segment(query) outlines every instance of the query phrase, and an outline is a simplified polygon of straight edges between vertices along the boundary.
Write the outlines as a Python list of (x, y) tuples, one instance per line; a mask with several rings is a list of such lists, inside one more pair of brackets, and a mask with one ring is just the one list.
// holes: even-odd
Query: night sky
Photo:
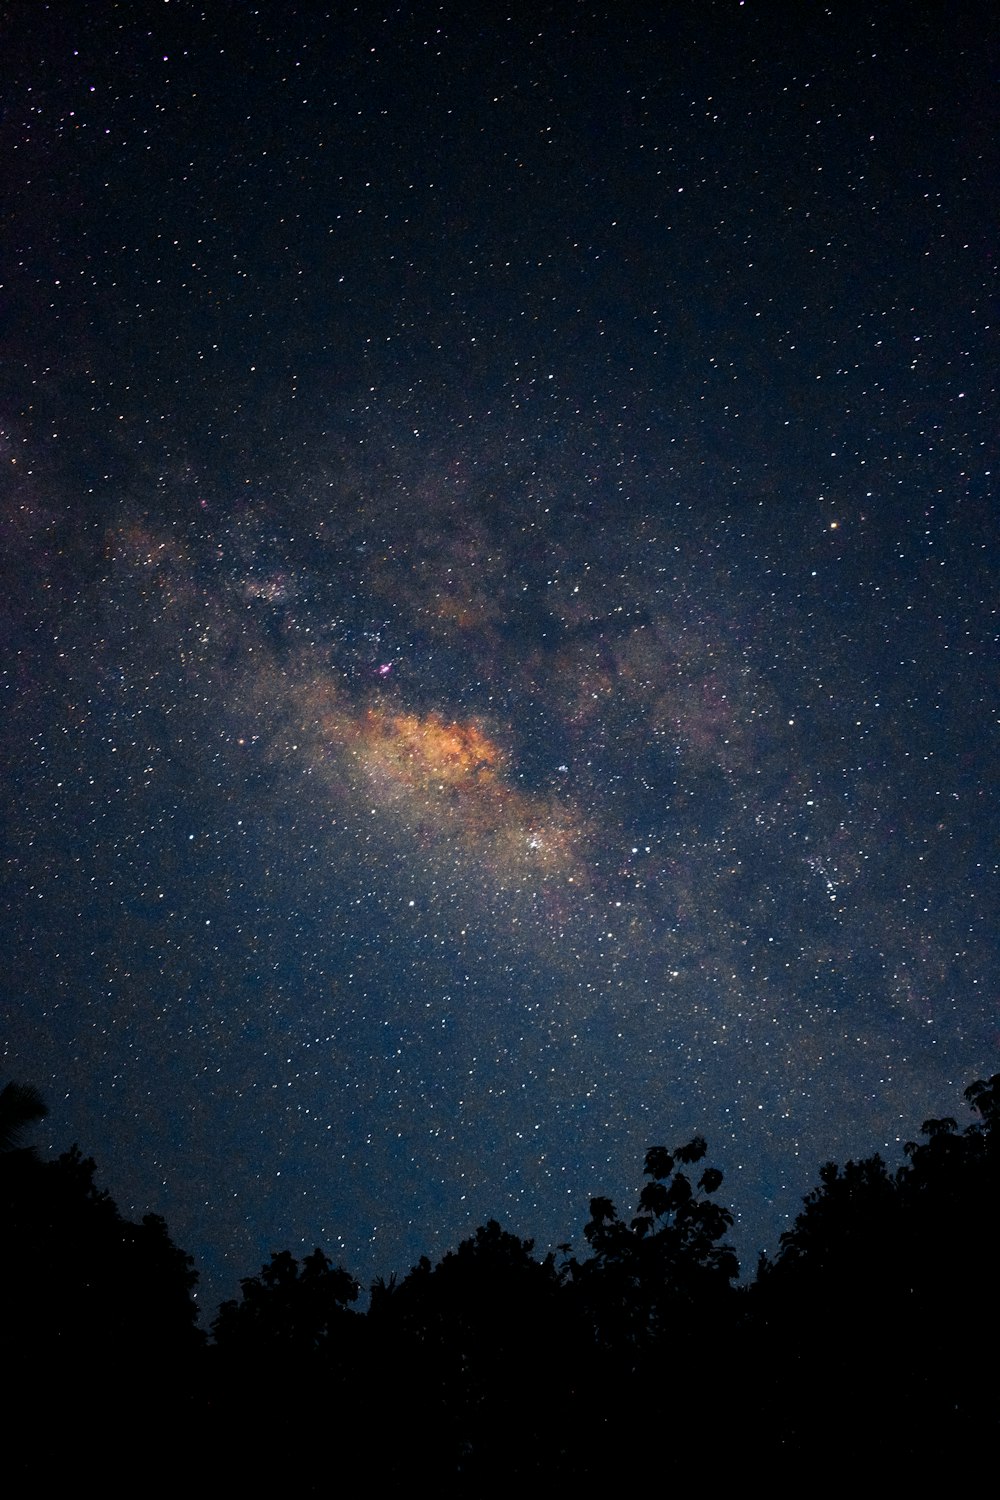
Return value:
[(0, 453), (3, 886), (1, 1076), (36, 1085), (50, 1102), (42, 1149), (79, 1142), (127, 1217), (156, 1210), (199, 1265), (208, 1310), (275, 1250), (324, 1248), (364, 1281), (441, 1254), (491, 1216), (545, 1249), (579, 1237), (593, 1193), (633, 1203), (647, 1146), (706, 1135), (746, 1271), (789, 1223), (822, 1161), (881, 1150), (892, 1163), (928, 1114), (963, 1114), (962, 1087), (1000, 1068), (997, 998), (995, 352), (990, 324), (998, 170), (995, 6), (765, 3), (345, 5), (27, 0), (4, 7), (0, 45)]

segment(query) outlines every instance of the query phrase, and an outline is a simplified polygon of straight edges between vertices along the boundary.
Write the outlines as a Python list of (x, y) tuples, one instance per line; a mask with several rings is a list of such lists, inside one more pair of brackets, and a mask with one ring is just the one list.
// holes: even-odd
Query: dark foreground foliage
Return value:
[(172, 1243), (162, 1218), (149, 1214), (139, 1225), (123, 1220), (111, 1198), (94, 1185), (95, 1164), (74, 1148), (57, 1159), (43, 1163), (28, 1149), (11, 1149), (0, 1154), (0, 1312), (5, 1383), (3, 1457), (4, 1476), (33, 1481), (46, 1494), (78, 1486), (89, 1465), (101, 1471), (100, 1489), (117, 1493), (127, 1474), (142, 1488), (166, 1473), (179, 1428), (194, 1425), (194, 1385), (204, 1338), (197, 1328), (192, 1291), (197, 1278), (191, 1258)]
[(943, 1473), (966, 1483), (990, 1474), (998, 1430), (996, 1216), (1000, 1170), (1000, 1074), (965, 1091), (978, 1118), (962, 1132), (954, 1119), (928, 1120), (895, 1174), (878, 1158), (824, 1167), (798, 1218), (750, 1288), (736, 1288), (737, 1260), (724, 1240), (733, 1218), (717, 1200), (723, 1174), (704, 1166), (705, 1142), (649, 1150), (635, 1214), (623, 1219), (608, 1198), (591, 1200), (586, 1257), (535, 1257), (533, 1244), (489, 1222), (435, 1265), (423, 1258), (402, 1280), (375, 1283), (366, 1315), (354, 1310), (359, 1284), (318, 1249), (301, 1261), (281, 1251), (217, 1313), (209, 1345), (195, 1327), (192, 1265), (155, 1215), (130, 1225), (93, 1181), (94, 1165), (74, 1150), (47, 1164), (19, 1145), (23, 1131), (45, 1108), (31, 1089), (0, 1092), (0, 1269), (5, 1361), (13, 1377), (4, 1454), (6, 1473), (53, 1489), (77, 1482), (100, 1457), (102, 1492), (228, 1489), (326, 1494), (344, 1483), (394, 1487), (423, 1480), (447, 1495), (624, 1483), (642, 1490), (686, 1483), (711, 1491), (749, 1477), (904, 1482)]
[(996, 1359), (1000, 1307), (995, 1246), (1000, 1182), (1000, 1074), (967, 1088), (965, 1097), (980, 1119), (960, 1133), (955, 1118), (925, 1120), (922, 1141), (905, 1145), (906, 1163), (893, 1175), (878, 1155), (843, 1167), (827, 1163), (773, 1264), (763, 1263), (748, 1297), (753, 1338), (766, 1379), (774, 1431), (784, 1451), (806, 1460), (825, 1448), (854, 1444), (864, 1429), (873, 1437), (872, 1463), (920, 1476), (924, 1464), (944, 1459), (958, 1475), (977, 1471), (1000, 1434), (1000, 1384)]

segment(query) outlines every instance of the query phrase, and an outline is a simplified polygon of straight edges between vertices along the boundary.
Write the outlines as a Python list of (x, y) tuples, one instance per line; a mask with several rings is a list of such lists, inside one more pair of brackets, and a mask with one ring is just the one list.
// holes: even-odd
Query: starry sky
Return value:
[(545, 1248), (579, 1237), (592, 1193), (632, 1203), (647, 1146), (707, 1136), (746, 1269), (782, 1232), (824, 1160), (880, 1149), (892, 1162), (927, 1114), (962, 1113), (961, 1088), (997, 1069), (995, 350), (990, 329), (997, 171), (996, 23), (987, 4), (598, 3), (345, 5), (27, 0), (3, 7), (0, 109), (0, 429), (3, 1076), (39, 1086), (51, 1107), (43, 1148), (79, 1141), (127, 1216), (158, 1211), (200, 1267), (208, 1310), (275, 1249), (325, 1249), (364, 1281), (442, 1253), (491, 1216)]

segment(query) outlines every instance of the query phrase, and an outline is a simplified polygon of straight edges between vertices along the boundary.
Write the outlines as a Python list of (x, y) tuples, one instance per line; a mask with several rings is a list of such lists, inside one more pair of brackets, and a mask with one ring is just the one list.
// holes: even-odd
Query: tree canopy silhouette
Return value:
[(708, 1151), (701, 1136), (670, 1151), (662, 1147), (651, 1147), (645, 1156), (645, 1175), (650, 1179), (641, 1190), (636, 1213), (628, 1222), (620, 1219), (612, 1200), (599, 1196), (590, 1201), (590, 1219), (583, 1231), (593, 1253), (587, 1261), (569, 1260), (564, 1272), (591, 1320), (597, 1342), (610, 1348), (641, 1350), (693, 1327), (715, 1312), (740, 1270), (735, 1252), (723, 1240), (734, 1219), (730, 1211), (711, 1199), (724, 1180), (720, 1169), (705, 1167), (695, 1185), (679, 1167), (696, 1165)]
[(299, 1263), (288, 1251), (274, 1253), (258, 1275), (241, 1280), (241, 1299), (224, 1302), (211, 1326), (219, 1350), (246, 1358), (302, 1361), (334, 1353), (350, 1316), (349, 1305), (357, 1300), (360, 1284), (343, 1269), (335, 1266), (318, 1247)]
[[(180, 1462), (199, 1431), (213, 1481), (314, 1490), (328, 1476), (331, 1419), (359, 1445), (378, 1445), (382, 1474), (401, 1483), (420, 1477), (461, 1493), (483, 1494), (499, 1484), (610, 1483), (626, 1464), (634, 1485), (662, 1479), (665, 1432), (707, 1454), (722, 1424), (747, 1465), (857, 1463), (878, 1415), (891, 1440), (885, 1470), (919, 1477), (931, 1458), (977, 1451), (1000, 1411), (995, 1355), (998, 1297), (990, 1234), (1000, 1180), (1000, 1079), (1000, 1073), (965, 1090), (976, 1119), (962, 1131), (953, 1117), (927, 1119), (894, 1172), (879, 1156), (824, 1166), (772, 1263), (765, 1260), (752, 1288), (735, 1289), (738, 1262), (726, 1238), (734, 1217), (715, 1197), (724, 1182), (700, 1136), (676, 1148), (650, 1147), (635, 1213), (622, 1218), (608, 1197), (593, 1197), (584, 1233), (589, 1253), (557, 1262), (491, 1219), (434, 1265), (424, 1256), (403, 1279), (375, 1282), (367, 1316), (354, 1311), (359, 1283), (318, 1248), (301, 1260), (279, 1251), (215, 1315), (215, 1347), (205, 1350), (195, 1324), (193, 1265), (155, 1214), (130, 1224), (95, 1182), (95, 1166), (76, 1148), (45, 1162), (19, 1144), (43, 1107), (35, 1091), (8, 1084), (0, 1098), (0, 1305), (8, 1362), (29, 1373), (25, 1390), (55, 1379), (60, 1427), (78, 1446), (111, 1403), (125, 1426), (137, 1461), (174, 1421)], [(262, 1406), (267, 1404), (251, 1445), (230, 1440)], [(27, 1476), (33, 1458), (27, 1450), (9, 1467)]]
[(961, 1132), (954, 1117), (926, 1119), (921, 1129), (922, 1141), (906, 1143), (904, 1164), (891, 1173), (880, 1156), (820, 1168), (820, 1185), (808, 1195), (774, 1262), (763, 1265), (753, 1292), (754, 1364), (758, 1392), (767, 1392), (768, 1411), (780, 1414), (786, 1451), (817, 1452), (831, 1424), (849, 1425), (857, 1409), (878, 1409), (893, 1432), (893, 1464), (909, 1463), (916, 1474), (930, 1455), (967, 1449), (981, 1430), (997, 1423), (1000, 1395), (990, 1339), (997, 1327), (998, 1295), (990, 1235), (1000, 1183), (1000, 1074), (970, 1085), (964, 1096), (980, 1118)]
[(392, 1371), (409, 1453), (421, 1455), (425, 1467), (463, 1478), (472, 1486), (488, 1487), (501, 1471), (512, 1479), (556, 1467), (553, 1452), (560, 1440), (559, 1424), (551, 1425), (559, 1403), (554, 1376), (572, 1347), (572, 1333), (552, 1255), (535, 1260), (532, 1241), (519, 1238), (492, 1219), (434, 1265), (424, 1256), (400, 1282), (378, 1282), (372, 1289), (370, 1319), (374, 1367)]
[(74, 1147), (54, 1160), (43, 1162), (17, 1150), (0, 1158), (0, 1206), (4, 1227), (0, 1253), (0, 1283), (5, 1299), (4, 1336), (27, 1352), (59, 1352), (63, 1358), (90, 1358), (96, 1340), (104, 1351), (146, 1359), (197, 1343), (196, 1307), (191, 1295), (198, 1278), (191, 1257), (172, 1244), (163, 1219), (150, 1213), (138, 1225), (123, 1219), (109, 1194), (94, 1182), (95, 1164)]
[[(123, 1218), (110, 1196), (94, 1183), (95, 1164), (74, 1147), (54, 1160), (40, 1160), (34, 1152), (17, 1146), (21, 1129), (45, 1111), (34, 1090), (7, 1088), (6, 1150), (0, 1154), (0, 1311), (5, 1367), (19, 1374), (13, 1391), (8, 1391), (4, 1457), (7, 1474), (34, 1478), (43, 1471), (48, 1487), (65, 1489), (78, 1482), (80, 1455), (92, 1445), (94, 1430), (114, 1412), (117, 1461), (128, 1466), (145, 1462), (173, 1421), (189, 1428), (196, 1362), (201, 1345), (192, 1293), (197, 1279), (191, 1258), (172, 1243), (163, 1219), (150, 1213), (138, 1225)], [(59, 1437), (41, 1459), (37, 1439), (40, 1403)]]

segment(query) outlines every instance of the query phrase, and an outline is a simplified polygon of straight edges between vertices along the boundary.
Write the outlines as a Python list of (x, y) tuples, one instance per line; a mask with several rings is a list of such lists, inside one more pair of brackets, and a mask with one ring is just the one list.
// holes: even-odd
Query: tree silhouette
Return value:
[(877, 1425), (886, 1433), (882, 1478), (922, 1478), (931, 1462), (961, 1454), (970, 1475), (1000, 1412), (995, 1352), (998, 1300), (991, 1234), (1000, 1180), (1000, 1078), (1000, 1073), (965, 1090), (976, 1119), (962, 1131), (953, 1117), (927, 1119), (894, 1173), (879, 1156), (824, 1166), (772, 1263), (764, 1260), (754, 1287), (736, 1291), (737, 1260), (726, 1239), (733, 1215), (716, 1200), (723, 1173), (704, 1164), (705, 1140), (647, 1151), (636, 1211), (623, 1219), (607, 1196), (591, 1199), (584, 1258), (536, 1258), (533, 1244), (489, 1221), (434, 1265), (424, 1256), (401, 1281), (376, 1282), (367, 1317), (353, 1311), (359, 1284), (318, 1249), (301, 1259), (277, 1252), (214, 1319), (215, 1347), (203, 1352), (195, 1322), (193, 1265), (155, 1214), (130, 1224), (95, 1181), (95, 1167), (76, 1147), (46, 1163), (18, 1144), (43, 1107), (35, 1091), (10, 1085), (0, 1093), (0, 1303), (6, 1367), (20, 1376), (8, 1410), (7, 1471), (25, 1479), (37, 1459), (16, 1437), (28, 1431), (32, 1393), (44, 1389), (66, 1456), (48, 1467), (61, 1486), (72, 1481), (76, 1456), (109, 1409), (115, 1411), (121, 1451), (134, 1467), (166, 1444), (176, 1455), (175, 1484), (195, 1453), (212, 1485), (314, 1491), (329, 1484), (334, 1433), (379, 1454), (380, 1473), (393, 1483), (421, 1479), (447, 1493), (487, 1494), (508, 1483), (532, 1491), (570, 1483), (658, 1485), (680, 1437), (700, 1459), (697, 1482), (719, 1482), (710, 1456), (723, 1428), (746, 1473), (787, 1468), (880, 1472), (871, 1451)]
[(424, 1256), (401, 1282), (377, 1283), (372, 1289), (370, 1320), (374, 1367), (390, 1372), (404, 1439), (399, 1477), (406, 1477), (413, 1461), (450, 1484), (458, 1480), (481, 1494), (503, 1479), (508, 1483), (566, 1471), (567, 1381), (559, 1377), (571, 1361), (577, 1340), (552, 1256), (535, 1260), (532, 1241), (521, 1239), (491, 1220), (434, 1266)]
[(218, 1349), (245, 1359), (263, 1359), (282, 1362), (314, 1360), (337, 1353), (337, 1340), (343, 1337), (352, 1314), (347, 1309), (358, 1297), (360, 1286), (344, 1269), (336, 1267), (318, 1247), (300, 1263), (287, 1251), (273, 1254), (258, 1276), (241, 1280), (241, 1298), (223, 1303), (211, 1327)]
[(256, 1423), (253, 1442), (225, 1454), (225, 1481), (255, 1490), (295, 1488), (309, 1492), (329, 1462), (328, 1434), (334, 1412), (347, 1429), (358, 1430), (360, 1407), (351, 1387), (358, 1388), (363, 1320), (350, 1307), (359, 1295), (359, 1283), (317, 1248), (299, 1262), (289, 1251), (274, 1252), (258, 1275), (241, 1280), (241, 1298), (223, 1303), (213, 1323), (214, 1408), (229, 1431), (245, 1430), (249, 1420)]
[(732, 1282), (739, 1272), (735, 1252), (723, 1241), (733, 1215), (711, 1197), (723, 1183), (720, 1170), (706, 1166), (695, 1183), (682, 1168), (695, 1166), (707, 1154), (704, 1139), (697, 1137), (674, 1150), (653, 1146), (645, 1156), (645, 1183), (632, 1219), (622, 1220), (610, 1198), (592, 1198), (585, 1234), (592, 1253), (586, 1260), (568, 1259), (561, 1274), (570, 1303), (586, 1330), (587, 1346), (575, 1375), (577, 1428), (586, 1440), (586, 1464), (577, 1473), (598, 1482), (612, 1483), (626, 1462), (632, 1482), (639, 1486), (663, 1484), (663, 1454), (657, 1437), (664, 1432), (664, 1412), (670, 1412), (670, 1430), (684, 1431), (693, 1448), (712, 1442), (704, 1394), (718, 1379), (721, 1343), (732, 1307)]
[(1000, 1398), (991, 1341), (997, 1326), (998, 1298), (990, 1235), (1000, 1181), (999, 1134), (1000, 1075), (971, 1085), (964, 1096), (981, 1118), (961, 1133), (954, 1118), (927, 1119), (920, 1130), (924, 1140), (905, 1144), (905, 1162), (893, 1175), (878, 1155), (841, 1167), (827, 1162), (773, 1263), (764, 1265), (752, 1293), (749, 1342), (758, 1395), (780, 1430), (785, 1452), (811, 1456), (820, 1450), (831, 1427), (850, 1433), (858, 1410), (877, 1410), (893, 1435), (891, 1462), (918, 1477), (927, 1461), (946, 1452), (972, 1451), (979, 1433), (997, 1422)]
[(61, 1359), (89, 1358), (96, 1340), (102, 1349), (129, 1358), (156, 1358), (197, 1343), (195, 1306), (191, 1294), (198, 1279), (191, 1258), (172, 1244), (163, 1219), (148, 1214), (139, 1225), (123, 1219), (109, 1194), (94, 1182), (95, 1164), (74, 1147), (53, 1161), (42, 1162), (18, 1150), (3, 1156), (0, 1172), (0, 1210), (5, 1228), (0, 1251), (0, 1285), (5, 1295), (5, 1335), (27, 1351), (59, 1351)]
[(650, 1178), (640, 1193), (637, 1212), (628, 1223), (620, 1219), (611, 1200), (601, 1197), (591, 1199), (590, 1218), (584, 1232), (593, 1253), (584, 1263), (570, 1258), (564, 1272), (590, 1317), (598, 1344), (621, 1351), (649, 1348), (665, 1338), (676, 1338), (680, 1331), (696, 1330), (702, 1320), (715, 1316), (740, 1268), (734, 1251), (722, 1241), (733, 1220), (732, 1213), (709, 1197), (722, 1185), (723, 1175), (717, 1168), (706, 1167), (695, 1186), (678, 1166), (692, 1166), (703, 1158), (707, 1149), (704, 1139), (697, 1137), (671, 1152), (662, 1147), (651, 1147), (645, 1158), (645, 1175)]
[(0, 1155), (0, 1314), (5, 1370), (17, 1372), (17, 1381), (9, 1382), (5, 1453), (7, 1472), (25, 1476), (39, 1473), (36, 1405), (41, 1400), (59, 1440), (44, 1457), (45, 1481), (55, 1489), (77, 1481), (80, 1457), (110, 1410), (116, 1414), (118, 1461), (130, 1465), (144, 1462), (173, 1424), (189, 1427), (196, 1361), (201, 1342), (192, 1293), (197, 1277), (190, 1257), (172, 1243), (162, 1218), (149, 1214), (139, 1225), (123, 1219), (109, 1195), (94, 1184), (95, 1165), (75, 1147), (53, 1161), (40, 1161), (32, 1152), (14, 1148)]
[(997, 1188), (997, 1146), (1000, 1139), (1000, 1074), (969, 1086), (964, 1096), (982, 1118), (960, 1133), (953, 1117), (925, 1120), (921, 1128), (924, 1141), (904, 1144), (905, 1164), (892, 1176), (878, 1155), (840, 1167), (831, 1162), (820, 1169), (820, 1187), (808, 1194), (792, 1229), (783, 1234), (776, 1268), (793, 1279), (799, 1274), (870, 1283), (876, 1274), (893, 1280), (902, 1268), (909, 1287), (937, 1284), (941, 1266), (966, 1253), (976, 1238), (983, 1208)]

